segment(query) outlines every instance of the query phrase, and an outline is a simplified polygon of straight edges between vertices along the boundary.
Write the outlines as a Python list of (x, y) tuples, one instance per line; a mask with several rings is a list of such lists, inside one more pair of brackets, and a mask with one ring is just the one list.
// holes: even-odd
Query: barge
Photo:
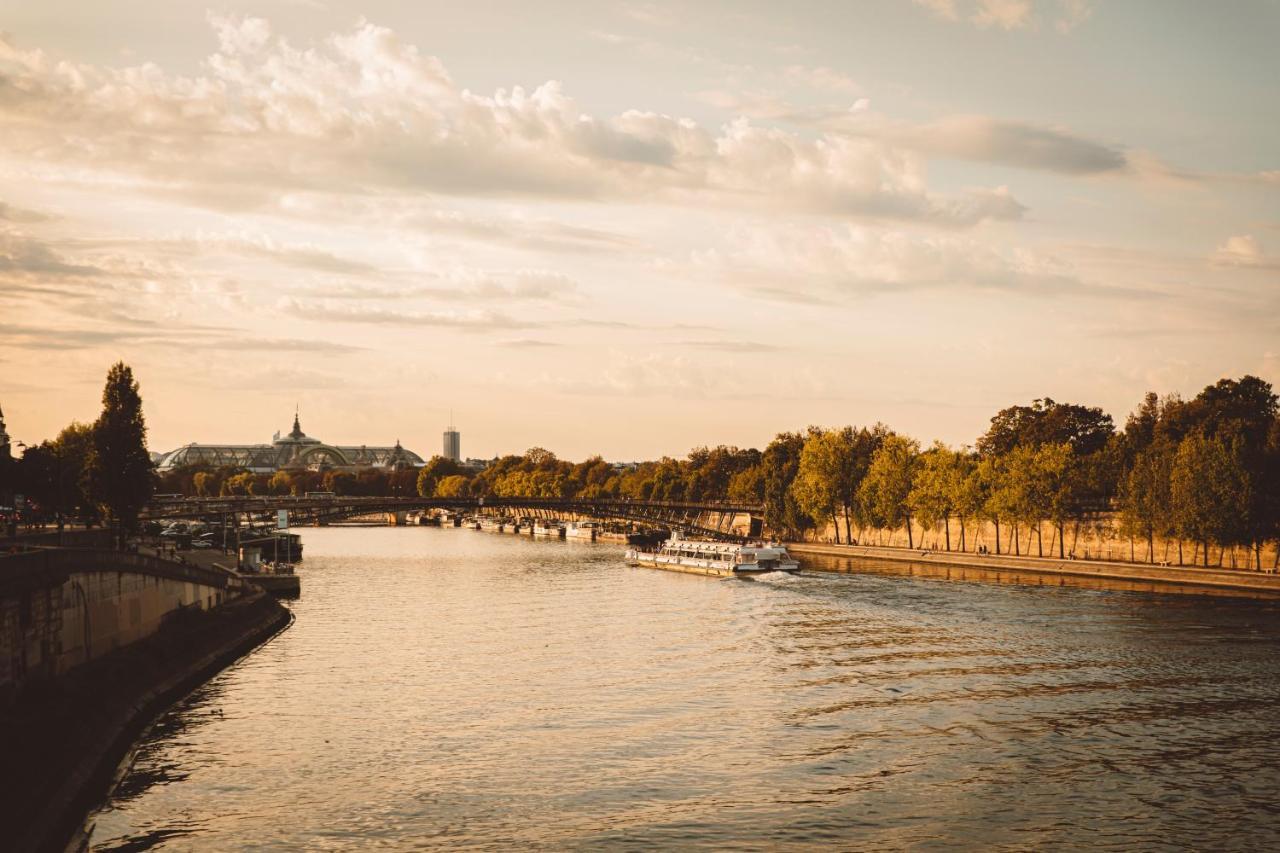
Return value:
[(733, 577), (777, 572), (794, 573), (800, 569), (798, 561), (791, 557), (784, 546), (776, 543), (752, 543), (742, 544), (684, 539), (674, 532), (671, 537), (655, 549), (632, 548), (626, 551), (626, 559), (632, 565), (719, 577)]

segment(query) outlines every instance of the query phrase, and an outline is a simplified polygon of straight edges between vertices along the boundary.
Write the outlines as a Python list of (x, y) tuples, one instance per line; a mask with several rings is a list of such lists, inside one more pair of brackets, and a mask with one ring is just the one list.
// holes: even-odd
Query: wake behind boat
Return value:
[(674, 532), (671, 537), (654, 550), (635, 548), (626, 550), (626, 558), (630, 564), (673, 571), (724, 577), (761, 574), (771, 572), (797, 572), (800, 567), (798, 562), (789, 555), (785, 547), (776, 543), (752, 543), (742, 544), (684, 539)]

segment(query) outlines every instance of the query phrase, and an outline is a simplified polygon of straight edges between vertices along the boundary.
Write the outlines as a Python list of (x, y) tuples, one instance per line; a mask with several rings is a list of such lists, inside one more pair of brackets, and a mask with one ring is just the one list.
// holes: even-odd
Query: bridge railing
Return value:
[(236, 496), (169, 498), (151, 502), (145, 514), (151, 517), (173, 516), (185, 511), (196, 510), (207, 512), (263, 512), (283, 508), (314, 509), (334, 507), (366, 507), (371, 511), (387, 508), (455, 508), (522, 507), (572, 510), (577, 507), (623, 507), (692, 512), (729, 512), (755, 514), (763, 512), (763, 506), (735, 501), (646, 501), (623, 498), (547, 498), (504, 496), (453, 498), (402, 496), (351, 496), (315, 497), (287, 496)]

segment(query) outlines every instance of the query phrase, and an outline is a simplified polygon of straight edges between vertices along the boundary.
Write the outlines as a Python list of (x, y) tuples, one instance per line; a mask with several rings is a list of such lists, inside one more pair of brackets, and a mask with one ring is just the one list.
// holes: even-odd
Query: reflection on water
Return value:
[(804, 848), (820, 844), (875, 849), (930, 847), (1171, 846), (1265, 848), (1280, 845), (1280, 607), (1265, 603), (1032, 586), (947, 583), (921, 577), (823, 573), (724, 581), (623, 566), (618, 548), (441, 529), (317, 529), (308, 532), (303, 594), (293, 627), (174, 709), (148, 737), (120, 791), (98, 816), (92, 843), (108, 850), (458, 846)]

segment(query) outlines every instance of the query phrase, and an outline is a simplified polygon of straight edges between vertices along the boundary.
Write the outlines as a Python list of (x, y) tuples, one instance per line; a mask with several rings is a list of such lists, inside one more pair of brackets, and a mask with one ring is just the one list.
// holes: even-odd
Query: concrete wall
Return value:
[(156, 633), (166, 619), (184, 608), (212, 609), (229, 599), (231, 576), (161, 560), (105, 551), (58, 551), (17, 555), (0, 559), (0, 697), (15, 693), (31, 680), (56, 677), (76, 666)]

